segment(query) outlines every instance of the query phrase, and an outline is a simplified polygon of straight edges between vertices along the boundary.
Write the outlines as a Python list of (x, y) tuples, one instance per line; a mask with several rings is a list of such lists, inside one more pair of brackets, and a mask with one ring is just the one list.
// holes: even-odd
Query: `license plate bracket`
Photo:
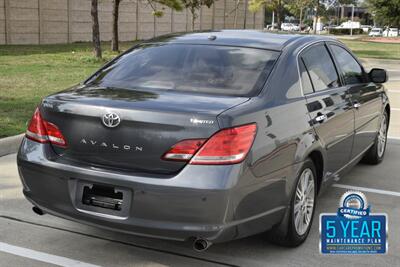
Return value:
[(82, 202), (85, 205), (94, 206), (106, 209), (115, 210), (120, 211), (122, 207), (123, 201), (123, 192), (117, 191), (114, 187), (101, 185), (95, 185), (91, 186), (87, 185), (83, 187)]
[(127, 188), (117, 186), (112, 184), (100, 183), (83, 180), (73, 179), (73, 178), (69, 180), (69, 190), (72, 202), (76, 210), (80, 212), (108, 219), (112, 219), (123, 220), (129, 218), (133, 195), (133, 191)]

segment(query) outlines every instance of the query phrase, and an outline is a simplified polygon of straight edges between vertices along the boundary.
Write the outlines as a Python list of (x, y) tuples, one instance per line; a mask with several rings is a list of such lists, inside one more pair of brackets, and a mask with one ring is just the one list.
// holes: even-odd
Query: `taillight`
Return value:
[(249, 124), (247, 125), (225, 129), (218, 132), (210, 138), (191, 160), (189, 164), (233, 164), (241, 162), (245, 159), (253, 143), (257, 129), (256, 124)]
[(47, 121), (43, 119), (38, 108), (37, 108), (34, 113), (31, 120), (26, 133), (27, 138), (40, 143), (50, 143), (61, 147), (66, 148), (67, 144), (65, 139), (61, 132), (56, 125)]
[(168, 152), (163, 155), (163, 159), (168, 160), (182, 161), (186, 161), (190, 160), (193, 156), (203, 144), (206, 140), (207, 139), (192, 139), (188, 140), (185, 140), (181, 141), (173, 146), (171, 148)]
[(200, 165), (212, 165), (233, 164), (242, 162), (246, 157), (253, 143), (257, 128), (256, 123), (235, 127), (221, 130), (215, 134), (206, 141), (203, 139), (195, 139), (182, 141), (173, 146), (168, 152), (164, 154), (163, 159), (171, 160), (190, 161), (189, 164)]
[(43, 120), (40, 113), (38, 108), (37, 107), (32, 117), (26, 133), (26, 137), (34, 141), (41, 142), (39, 143), (44, 143), (48, 142), (48, 139), (46, 130), (44, 127)]

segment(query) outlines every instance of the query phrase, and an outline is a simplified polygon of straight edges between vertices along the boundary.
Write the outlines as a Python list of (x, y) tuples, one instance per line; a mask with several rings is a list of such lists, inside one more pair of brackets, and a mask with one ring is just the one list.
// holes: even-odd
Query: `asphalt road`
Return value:
[(269, 244), (263, 234), (226, 243), (213, 245), (210, 249), (202, 253), (194, 252), (189, 244), (184, 243), (137, 237), (96, 228), (57, 218), (50, 215), (38, 216), (31, 211), (31, 204), (23, 198), (15, 161), (15, 154), (0, 158), (0, 266), (54, 266), (48, 262), (64, 266), (194, 266), (317, 266), (346, 266), (353, 265), (376, 266), (400, 266), (400, 226), (400, 208), (398, 204), (400, 200), (400, 169), (398, 162), (400, 155), (400, 141), (391, 139), (384, 163), (377, 166), (371, 166), (360, 164), (338, 181), (338, 185), (346, 188), (333, 187), (322, 194), (317, 203), (316, 215), (326, 212), (335, 212), (338, 206), (340, 196), (351, 186), (363, 187), (373, 212), (386, 212), (389, 217), (389, 250), (387, 255), (371, 256), (355, 256), (321, 255), (318, 249), (319, 243), (318, 216), (315, 216), (310, 236), (302, 246), (292, 249), (283, 248)]

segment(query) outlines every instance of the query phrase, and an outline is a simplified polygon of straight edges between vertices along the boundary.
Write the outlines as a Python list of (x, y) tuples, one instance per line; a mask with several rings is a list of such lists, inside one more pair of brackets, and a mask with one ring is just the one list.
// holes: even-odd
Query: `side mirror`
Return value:
[(373, 68), (369, 73), (369, 77), (372, 82), (377, 83), (384, 83), (388, 80), (388, 76), (386, 70), (377, 68)]

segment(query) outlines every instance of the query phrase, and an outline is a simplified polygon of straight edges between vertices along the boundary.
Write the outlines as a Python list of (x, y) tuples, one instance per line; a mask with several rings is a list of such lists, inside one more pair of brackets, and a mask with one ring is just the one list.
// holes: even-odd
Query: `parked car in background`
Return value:
[(337, 25), (331, 24), (333, 25), (325, 25), (323, 28), (323, 30), (328, 30), (338, 27), (338, 25)]
[(272, 24), (270, 24), (266, 25), (265, 30), (274, 30), (278, 29), (278, 24), (276, 23)]
[(361, 26), (360, 22), (352, 21), (346, 21), (348, 22), (344, 22), (340, 25), (335, 28), (339, 28), (351, 29), (357, 29), (361, 27)]
[(368, 25), (361, 25), (361, 29), (362, 29), (364, 33), (369, 33), (369, 32), (372, 28), (372, 26)]
[(292, 29), (292, 24), (290, 23), (282, 23), (281, 26), (281, 30), (284, 31), (291, 31)]
[(145, 236), (192, 242), (196, 251), (206, 250), (211, 243), (228, 241), (267, 231), (270, 240), (285, 246), (298, 246), (307, 238), (312, 223), (319, 194), (362, 159), (371, 164), (379, 164), (384, 158), (390, 112), (388, 97), (382, 84), (388, 79), (384, 69), (373, 69), (367, 73), (352, 52), (342, 43), (329, 37), (285, 34), (280, 35), (258, 31), (223, 30), (219, 31), (165, 35), (136, 45), (105, 65), (82, 83), (44, 98), (34, 113), (16, 159), (25, 197), (34, 205), (34, 211), (41, 215), (47, 213), (103, 228)]
[(281, 26), (281, 30), (284, 31), (299, 31), (300, 29), (299, 25), (291, 23), (282, 23)]
[(292, 24), (292, 31), (300, 31), (300, 26), (297, 24)]
[(311, 29), (311, 27), (310, 26), (305, 24), (301, 24), (300, 27), (300, 31), (308, 33)]
[(381, 37), (383, 33), (383, 32), (382, 28), (371, 28), (373, 29), (369, 32), (369, 36), (372, 37)]
[(382, 36), (387, 37), (397, 37), (398, 35), (398, 28), (388, 28), (384, 30), (382, 34)]

